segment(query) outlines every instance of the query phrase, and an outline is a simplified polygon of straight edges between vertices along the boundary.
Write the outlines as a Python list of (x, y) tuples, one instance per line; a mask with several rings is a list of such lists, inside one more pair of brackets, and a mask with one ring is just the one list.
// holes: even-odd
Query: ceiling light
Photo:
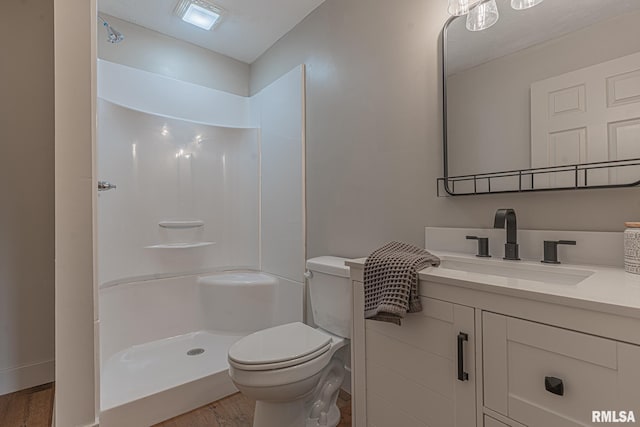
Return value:
[(207, 2), (203, 0), (181, 0), (176, 7), (175, 14), (181, 18), (184, 21), (205, 30), (211, 30), (219, 21), (223, 14), (224, 10), (216, 5)]
[(542, 2), (544, 0), (511, 0), (511, 7), (516, 10), (522, 10), (530, 8), (535, 6)]
[(210, 30), (218, 19), (220, 18), (220, 15), (214, 12), (201, 7), (195, 4), (191, 4), (187, 9), (186, 13), (182, 18), (182, 20), (205, 30)]
[[(462, 16), (467, 15), (466, 24), (466, 28), (471, 31), (480, 31), (488, 28), (495, 24), (499, 18), (499, 13), (495, 0), (448, 0), (448, 11), (450, 15), (457, 16)], [(544, 0), (511, 0), (511, 7), (516, 10), (524, 10), (540, 4)]]

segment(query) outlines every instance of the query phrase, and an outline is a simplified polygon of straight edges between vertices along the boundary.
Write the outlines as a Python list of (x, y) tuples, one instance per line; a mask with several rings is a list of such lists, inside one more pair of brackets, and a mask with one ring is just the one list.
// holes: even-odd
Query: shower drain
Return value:
[(195, 348), (195, 349), (188, 350), (186, 354), (189, 356), (195, 356), (203, 354), (205, 351), (204, 349), (200, 348)]

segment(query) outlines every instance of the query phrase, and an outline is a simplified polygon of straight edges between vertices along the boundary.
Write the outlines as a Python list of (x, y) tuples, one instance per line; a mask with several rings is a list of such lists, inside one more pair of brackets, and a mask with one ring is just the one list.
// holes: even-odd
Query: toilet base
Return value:
[(305, 404), (305, 400), (301, 400), (290, 402), (273, 402), (257, 401), (255, 409), (253, 427), (300, 427), (305, 426), (306, 421)]
[(305, 427), (335, 427), (339, 424), (341, 416), (340, 410), (334, 402), (330, 408), (328, 413), (326, 415), (321, 415), (321, 418), (307, 419)]
[(264, 401), (256, 401), (253, 427), (336, 427), (340, 420), (340, 412), (336, 402), (345, 373), (344, 364), (340, 359), (333, 359), (329, 365), (323, 370), (321, 377), (313, 393), (297, 400), (276, 402)]
[(340, 411), (335, 402), (330, 408), (325, 420), (321, 418), (317, 419), (309, 419), (307, 409), (308, 403), (303, 400), (284, 403), (276, 403), (260, 401), (256, 402), (253, 427), (336, 427), (340, 420)]

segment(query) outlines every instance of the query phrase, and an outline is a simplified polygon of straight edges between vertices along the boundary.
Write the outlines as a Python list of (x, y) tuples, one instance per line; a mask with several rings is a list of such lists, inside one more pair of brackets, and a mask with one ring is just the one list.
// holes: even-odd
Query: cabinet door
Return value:
[[(383, 322), (367, 320), (365, 326), (366, 403), (367, 425), (373, 427), (422, 427), (427, 426), (450, 427), (472, 427), (476, 425), (475, 360), (475, 332), (474, 309), (429, 298), (422, 298), (423, 312), (407, 315), (400, 326)], [(460, 335), (460, 354), (463, 364), (463, 380), (458, 380), (458, 338), (459, 334), (466, 334), (466, 340)]]
[(631, 410), (640, 415), (640, 391), (638, 393), (640, 356), (640, 347), (630, 345), (599, 337), (490, 313), (483, 313), (484, 405), (530, 427), (568, 427), (592, 425), (593, 411), (616, 411), (616, 417)]

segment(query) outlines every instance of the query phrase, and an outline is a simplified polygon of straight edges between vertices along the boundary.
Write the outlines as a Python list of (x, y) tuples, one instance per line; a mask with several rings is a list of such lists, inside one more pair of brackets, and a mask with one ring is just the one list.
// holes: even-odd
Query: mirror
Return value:
[(465, 28), (466, 16), (452, 18), (443, 29), (444, 114), (444, 178), (439, 181), (451, 195), (637, 185), (640, 176), (640, 152), (640, 13), (640, 0), (546, 0), (531, 9), (518, 11), (511, 8), (510, 0), (497, 0), (500, 17), (495, 26), (473, 33)]

